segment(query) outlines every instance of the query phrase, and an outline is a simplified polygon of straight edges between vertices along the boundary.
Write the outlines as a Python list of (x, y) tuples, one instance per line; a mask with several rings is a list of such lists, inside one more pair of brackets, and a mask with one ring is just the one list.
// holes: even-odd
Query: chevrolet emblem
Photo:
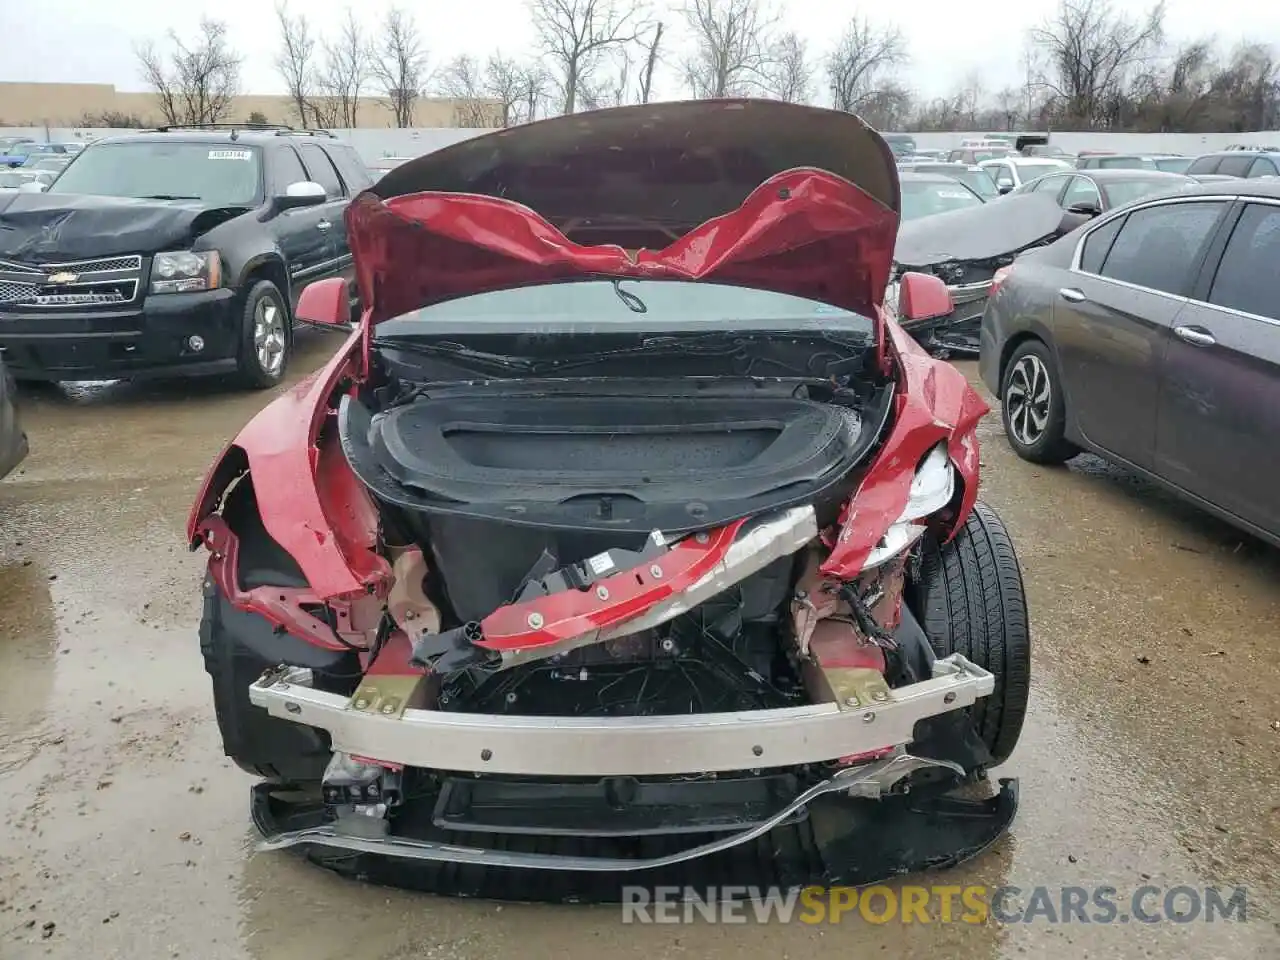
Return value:
[(78, 279), (78, 274), (70, 272), (60, 272), (48, 276), (47, 283), (56, 285), (72, 283)]

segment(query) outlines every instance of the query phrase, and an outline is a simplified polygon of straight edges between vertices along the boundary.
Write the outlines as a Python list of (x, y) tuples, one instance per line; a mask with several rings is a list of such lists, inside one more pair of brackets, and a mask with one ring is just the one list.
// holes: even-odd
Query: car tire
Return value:
[(1066, 416), (1065, 402), (1056, 364), (1048, 347), (1041, 340), (1025, 340), (1015, 349), (1006, 366), (1001, 386), (1002, 421), (1007, 438), (1015, 453), (1024, 460), (1040, 464), (1061, 464), (1081, 451), (1065, 438)]
[(260, 280), (253, 283), (245, 298), (241, 314), (240, 341), (237, 356), (237, 377), (242, 384), (252, 389), (266, 389), (276, 385), (283, 379), (292, 349), (292, 327), (287, 302), (278, 287), (270, 281)]
[(937, 657), (958, 653), (995, 675), (994, 692), (968, 708), (975, 727), (997, 766), (1008, 758), (1019, 739), (1028, 705), (1031, 662), (1030, 631), (1022, 576), (1011, 539), (1001, 519), (992, 508), (978, 500), (964, 525), (950, 542), (940, 543), (932, 536), (923, 541), (919, 575), (912, 588), (911, 605)]

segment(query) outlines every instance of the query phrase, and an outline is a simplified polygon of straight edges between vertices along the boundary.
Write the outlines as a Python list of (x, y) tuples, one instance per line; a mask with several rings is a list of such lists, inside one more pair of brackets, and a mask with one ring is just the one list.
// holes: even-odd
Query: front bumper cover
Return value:
[(348, 696), (312, 688), (309, 670), (285, 667), (268, 673), (250, 686), (249, 701), (272, 716), (329, 732), (333, 750), (386, 763), (433, 770), (546, 777), (679, 775), (820, 763), (901, 746), (911, 742), (917, 722), (968, 706), (994, 690), (994, 676), (957, 653), (934, 662), (932, 678), (891, 690), (885, 700), (871, 703), (824, 703), (778, 709), (706, 714), (613, 718), (493, 716), (407, 708), (398, 717), (354, 709)]

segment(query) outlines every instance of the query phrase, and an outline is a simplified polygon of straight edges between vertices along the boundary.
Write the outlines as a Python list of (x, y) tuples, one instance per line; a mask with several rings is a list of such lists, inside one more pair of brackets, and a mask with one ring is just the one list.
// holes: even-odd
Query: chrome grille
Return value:
[[(47, 263), (29, 263), (0, 259), (0, 308), (26, 307), (47, 308), (108, 305), (132, 303), (139, 296), (143, 259), (139, 254), (96, 259)], [(52, 282), (57, 274), (74, 274), (75, 280)]]

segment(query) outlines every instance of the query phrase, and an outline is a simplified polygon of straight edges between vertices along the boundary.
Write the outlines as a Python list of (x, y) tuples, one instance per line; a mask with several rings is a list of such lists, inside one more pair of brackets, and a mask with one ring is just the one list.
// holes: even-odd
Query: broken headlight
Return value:
[(901, 515), (887, 530), (880, 541), (867, 557), (863, 569), (870, 569), (882, 564), (913, 546), (927, 530), (923, 521), (949, 504), (955, 493), (955, 470), (945, 443), (938, 443), (922, 458), (913, 477), (907, 503)]
[(959, 285), (965, 281), (966, 269), (964, 265), (956, 262), (946, 262), (933, 267), (933, 273), (949, 286)]

